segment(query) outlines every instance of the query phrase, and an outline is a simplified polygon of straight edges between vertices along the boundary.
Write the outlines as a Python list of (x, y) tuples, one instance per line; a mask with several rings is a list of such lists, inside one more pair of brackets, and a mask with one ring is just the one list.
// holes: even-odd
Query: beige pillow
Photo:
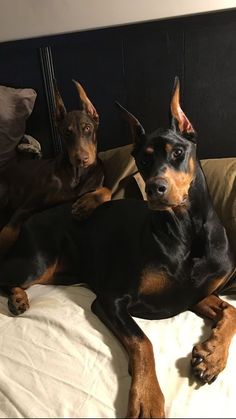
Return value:
[[(220, 159), (210, 159), (201, 161), (203, 169), (215, 209), (226, 229), (229, 240), (236, 259), (236, 158), (222, 158)], [(146, 199), (145, 186), (142, 178), (139, 174), (133, 158), (130, 154), (132, 150), (132, 145), (125, 146), (103, 152), (99, 154), (104, 163), (105, 171), (105, 182), (108, 187), (112, 189), (113, 195), (113, 199), (128, 198)]]
[(32, 88), (17, 89), (0, 85), (0, 169), (14, 156), (16, 147), (23, 136), (25, 132), (25, 124), (26, 120), (32, 112), (37, 94)]
[(202, 167), (206, 177), (206, 179), (213, 204), (218, 215), (226, 229), (230, 244), (236, 259), (236, 158), (222, 158), (220, 159), (209, 159), (201, 161)]
[[(113, 199), (117, 199), (127, 197), (127, 188), (129, 188), (129, 184), (132, 183), (134, 173), (137, 172), (137, 168), (134, 159), (131, 154), (133, 148), (132, 144), (124, 146), (102, 152), (99, 153), (99, 157), (103, 160), (105, 173), (105, 178), (106, 186), (112, 190), (113, 195)], [(135, 189), (134, 194), (141, 198), (137, 185), (135, 185)]]

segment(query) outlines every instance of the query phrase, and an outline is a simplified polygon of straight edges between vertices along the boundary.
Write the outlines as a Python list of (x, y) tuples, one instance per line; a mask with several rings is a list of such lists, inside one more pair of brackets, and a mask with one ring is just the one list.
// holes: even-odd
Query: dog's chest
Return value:
[(165, 250), (165, 254), (160, 250), (158, 245), (156, 249), (156, 256), (154, 259), (154, 247), (153, 250), (153, 258), (149, 259), (148, 263), (144, 263), (139, 275), (137, 291), (137, 298), (134, 297), (135, 315), (150, 318), (158, 318), (169, 317), (187, 309), (191, 304), (192, 293), (191, 274), (191, 264), (190, 247), (181, 245), (175, 248), (175, 252)]
[(172, 284), (167, 274), (162, 270), (163, 271), (153, 268), (145, 268), (142, 272), (139, 284), (138, 293), (143, 296), (147, 295), (162, 294), (167, 292), (167, 290), (171, 288)]
[(138, 317), (153, 319), (157, 319), (169, 317), (186, 310), (191, 303), (191, 285), (187, 280), (187, 276), (185, 276), (185, 280), (181, 281), (176, 281), (163, 270), (145, 269), (142, 273), (140, 278), (137, 296), (133, 298), (131, 309), (131, 314)]

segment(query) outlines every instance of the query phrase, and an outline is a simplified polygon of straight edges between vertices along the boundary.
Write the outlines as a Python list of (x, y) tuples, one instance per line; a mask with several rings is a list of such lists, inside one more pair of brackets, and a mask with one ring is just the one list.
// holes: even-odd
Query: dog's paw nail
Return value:
[(204, 371), (203, 371), (199, 369), (195, 369), (194, 371), (193, 369), (193, 373), (196, 378), (202, 381), (206, 381), (204, 379)]
[(191, 363), (193, 367), (197, 366), (199, 364), (203, 361), (203, 358), (201, 357), (196, 357), (192, 358), (192, 359)]
[(208, 383), (209, 385), (213, 383), (217, 378), (217, 375), (213, 375), (215, 376), (211, 376), (213, 377), (209, 379)]
[(201, 371), (199, 374), (199, 378), (202, 379), (203, 379), (204, 373), (204, 371)]

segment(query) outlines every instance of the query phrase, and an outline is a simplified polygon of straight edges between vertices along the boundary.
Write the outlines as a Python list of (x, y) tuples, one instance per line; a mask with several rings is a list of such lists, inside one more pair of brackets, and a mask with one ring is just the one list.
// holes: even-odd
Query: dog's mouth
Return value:
[(166, 199), (161, 199), (163, 200), (157, 199), (151, 199), (148, 197), (147, 196), (148, 204), (148, 205), (151, 210), (160, 211), (168, 210), (172, 209), (173, 210), (182, 208), (183, 209), (188, 208), (189, 204), (188, 194), (182, 198), (182, 199), (175, 202), (170, 201)]
[(72, 188), (76, 187), (79, 183), (83, 174), (89, 167), (93, 166), (96, 162), (96, 160), (88, 159), (90, 160), (82, 161), (79, 163), (74, 163), (71, 162), (73, 173), (72, 177), (71, 186)]
[(71, 182), (71, 187), (74, 188), (79, 184), (81, 177), (84, 171), (84, 166), (73, 166), (73, 176)]

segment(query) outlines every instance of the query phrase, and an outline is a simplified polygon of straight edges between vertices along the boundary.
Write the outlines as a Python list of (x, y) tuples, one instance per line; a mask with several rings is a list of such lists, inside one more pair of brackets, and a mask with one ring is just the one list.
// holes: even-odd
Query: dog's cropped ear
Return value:
[(192, 125), (182, 110), (180, 104), (180, 85), (179, 78), (175, 77), (174, 85), (172, 94), (171, 105), (171, 109), (172, 121), (171, 125), (172, 129), (176, 130), (181, 132), (181, 134), (195, 134), (195, 131)]
[(134, 144), (134, 146), (138, 146), (142, 144), (143, 142), (143, 138), (145, 135), (145, 131), (143, 127), (136, 117), (123, 107), (120, 103), (116, 101), (115, 104), (118, 108), (120, 111), (122, 115), (128, 122), (130, 126), (132, 131), (132, 135)]
[(99, 123), (99, 116), (94, 106), (87, 96), (81, 84), (73, 79), (72, 81), (74, 82), (80, 98), (83, 109), (89, 114), (96, 123)]
[(55, 117), (58, 122), (62, 120), (65, 116), (67, 112), (64, 104), (62, 98), (58, 89), (57, 83), (55, 77), (53, 80), (54, 91), (55, 105)]

